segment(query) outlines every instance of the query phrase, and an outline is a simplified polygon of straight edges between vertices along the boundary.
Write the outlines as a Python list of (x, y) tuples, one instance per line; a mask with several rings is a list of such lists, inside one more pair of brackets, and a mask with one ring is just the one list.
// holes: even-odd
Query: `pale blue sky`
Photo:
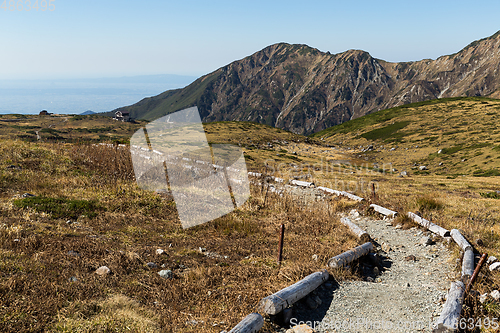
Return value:
[(0, 9), (0, 79), (44, 79), (106, 77), (160, 74), (202, 75), (255, 52), (273, 43), (282, 42), (307, 44), (321, 50), (336, 53), (355, 48), (367, 51), (375, 57), (390, 61), (407, 61), (431, 58), (456, 52), (474, 40), (489, 36), (500, 29), (500, 1), (376, 1), (288, 1), (275, 0), (233, 1), (217, 0), (203, 1), (187, 0), (169, 1), (85, 0), (54, 0), (55, 11), (12, 11)]

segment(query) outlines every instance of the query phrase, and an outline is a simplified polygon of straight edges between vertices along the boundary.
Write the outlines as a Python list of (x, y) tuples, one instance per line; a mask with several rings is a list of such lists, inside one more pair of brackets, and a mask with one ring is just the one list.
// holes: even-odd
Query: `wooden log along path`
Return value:
[[(327, 332), (321, 328), (330, 329), (335, 328), (339, 332), (352, 332), (354, 327), (332, 326), (332, 322), (340, 315), (352, 314), (346, 321), (354, 319), (359, 310), (349, 313), (350, 303), (365, 302), (363, 309), (375, 311), (383, 314), (389, 304), (392, 309), (391, 317), (384, 323), (393, 325), (402, 319), (413, 319), (408, 314), (408, 310), (418, 316), (423, 314), (422, 306), (434, 303), (436, 294), (442, 297), (446, 289), (442, 285), (446, 282), (445, 275), (452, 270), (447, 263), (448, 251), (441, 244), (440, 259), (433, 262), (433, 257), (418, 258), (417, 255), (421, 255), (421, 249), (407, 249), (401, 254), (416, 253), (404, 258), (405, 262), (409, 258), (411, 269), (403, 269), (397, 254), (393, 255), (394, 249), (389, 246), (385, 250), (393, 265), (380, 275), (375, 282), (369, 281), (346, 282), (333, 292), (333, 297), (325, 314), (320, 320), (320, 327), (315, 327), (318, 332)], [(324, 283), (328, 278), (328, 272), (324, 270), (312, 274), (296, 283), (261, 300), (258, 306), (260, 313), (274, 315), (279, 313), (291, 305), (304, 298)], [(443, 308), (438, 305), (427, 320), (405, 321), (406, 324), (417, 324), (419, 330), (430, 332), (453, 332), (450, 325), (459, 320), (465, 286), (461, 280), (451, 284), (447, 300)], [(409, 217), (432, 232), (444, 237), (452, 237), (464, 253), (462, 265), (462, 279), (467, 282), (474, 269), (474, 254), (470, 245), (458, 230), (449, 231), (409, 211)], [(384, 221), (372, 221), (366, 218), (355, 218), (364, 222), (360, 227), (345, 216), (341, 222), (352, 230), (362, 240), (369, 239), (368, 233), (364, 230), (374, 226), (376, 240), (411, 239), (411, 234), (416, 232), (415, 237), (420, 233), (416, 231), (400, 230), (396, 233), (401, 237), (387, 237), (390, 233), (379, 225)], [(367, 242), (362, 245), (328, 260), (328, 267), (339, 268), (368, 253), (374, 249), (373, 243)], [(257, 332), (262, 325), (260, 314), (253, 313), (246, 317), (230, 332)], [(378, 322), (369, 315), (364, 318), (357, 316), (356, 332), (372, 332)], [(323, 187), (318, 187), (322, 192), (349, 197), (354, 200), (360, 201), (365, 200), (352, 194)], [(412, 283), (415, 289), (410, 294), (422, 294), (433, 299), (425, 301), (415, 306), (404, 306), (422, 299), (422, 295), (418, 297), (409, 297), (405, 295), (412, 290)], [(374, 210), (388, 217), (395, 217), (397, 213), (377, 205), (370, 205)], [(313, 183), (295, 181), (290, 184), (303, 187), (314, 187)], [(411, 261), (416, 262), (430, 258), (429, 268), (426, 262), (412, 265)], [(386, 224), (385, 229), (390, 229), (393, 233), (397, 231)], [(423, 273), (430, 276), (425, 279), (421, 278)], [(434, 290), (427, 293), (425, 288)], [(402, 291), (400, 286), (402, 282), (404, 286)], [(407, 243), (411, 246), (414, 240)], [(294, 317), (301, 317), (298, 313)], [(427, 305), (424, 310), (430, 307)]]

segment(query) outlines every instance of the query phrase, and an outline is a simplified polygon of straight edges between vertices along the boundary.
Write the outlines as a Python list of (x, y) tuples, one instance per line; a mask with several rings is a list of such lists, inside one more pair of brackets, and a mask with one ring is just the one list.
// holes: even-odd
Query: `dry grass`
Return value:
[[(334, 217), (338, 211), (352, 208), (350, 204), (340, 199), (300, 206), (291, 197), (282, 197), (257, 188), (252, 188), (252, 196), (244, 206), (225, 216), (200, 226), (183, 230), (170, 197), (141, 190), (134, 184), (128, 152), (112, 146), (95, 146), (23, 142), (3, 140), (1, 144), (0, 181), (1, 224), (0, 229), (0, 330), (5, 332), (53, 330), (58, 331), (93, 331), (120, 330), (150, 331), (158, 329), (167, 332), (216, 332), (230, 328), (254, 309), (260, 299), (325, 266), (327, 259), (357, 245), (357, 241)], [(53, 199), (50, 204), (66, 203), (72, 200), (95, 200), (99, 205), (94, 218), (90, 214), (73, 217), (71, 225), (64, 216), (57, 216), (48, 208), (32, 207), (20, 208), (13, 204), (25, 192)], [(280, 270), (276, 263), (278, 239), (277, 233), (280, 223), (286, 224), (284, 259)], [(157, 274), (162, 267), (174, 271), (174, 278), (166, 281)], [(105, 264), (111, 269), (111, 274), (105, 277), (96, 276), (94, 270)], [(347, 272), (338, 272), (333, 275), (338, 279), (356, 277)], [(219, 255), (212, 257), (200, 254), (199, 246)], [(155, 262), (159, 268), (148, 269), (146, 262)], [(163, 248), (167, 254), (156, 255), (156, 248)], [(318, 255), (319, 261), (310, 260), (313, 254)], [(11, 164), (21, 168), (8, 168)]]

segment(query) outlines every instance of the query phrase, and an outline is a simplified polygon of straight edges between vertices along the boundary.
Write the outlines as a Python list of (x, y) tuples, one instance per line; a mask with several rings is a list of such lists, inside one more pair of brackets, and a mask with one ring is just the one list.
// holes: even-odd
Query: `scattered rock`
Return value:
[(102, 276), (106, 275), (110, 273), (110, 269), (106, 266), (102, 266), (98, 268), (95, 272), (97, 274), (101, 276)]
[(166, 252), (162, 249), (157, 249), (156, 252), (157, 255), (161, 255), (165, 253)]
[(439, 149), (437, 153), (440, 154), (442, 153), (442, 149), (440, 149), (440, 151)]
[(386, 252), (387, 253), (391, 251), (392, 251), (392, 249), (388, 244), (384, 243), (383, 243), (381, 247), (382, 251)]
[(75, 257), (81, 257), (81, 256), (78, 252), (71, 250), (67, 252), (67, 255)]
[(366, 281), (369, 282), (374, 282), (374, 279), (372, 277), (368, 276), (367, 278), (366, 276)]
[(67, 280), (70, 282), (78, 282), (79, 281), (77, 277), (73, 276), (74, 277), (71, 277)]
[(356, 210), (351, 210), (350, 213), (351, 216), (355, 217), (359, 217), (360, 215), (358, 211)]
[(444, 165), (444, 164), (445, 163), (441, 162), (437, 165), (441, 166)]
[(500, 262), (496, 262), (494, 263), (489, 266), (489, 270), (491, 271), (495, 271), (494, 270), (500, 271)]
[(420, 243), (423, 245), (431, 245), (433, 244), (433, 240), (429, 237), (425, 236), (421, 238)]
[(313, 333), (316, 331), (314, 330), (306, 324), (300, 324), (302, 325), (295, 326), (292, 328), (287, 330), (285, 333)]
[(395, 229), (402, 229), (402, 225), (401, 224), (397, 224), (399, 225), (396, 225)]
[(498, 259), (494, 256), (489, 256), (487, 260), (487, 264), (490, 264), (488, 265), (495, 263), (497, 260)]
[(415, 262), (416, 261), (416, 257), (414, 255), (410, 255), (408, 256), (407, 256), (403, 259), (406, 261), (411, 261)]
[(423, 165), (421, 165), (420, 167), (419, 165), (419, 170), (428, 170), (427, 166)]
[(500, 298), (500, 292), (497, 290), (493, 290), (490, 295), (492, 298), (498, 301)]
[(25, 193), (22, 195), (22, 199), (23, 198), (35, 197), (36, 196), (30, 193)]
[(402, 177), (403, 175), (403, 177), (408, 175), (406, 171), (402, 171), (400, 174)]
[(479, 299), (480, 303), (485, 303), (487, 300), (489, 296), (489, 294), (487, 293), (480, 295)]
[(199, 247), (199, 251), (202, 253), (206, 252), (207, 251), (206, 248)]
[(151, 268), (153, 269), (158, 267), (156, 263), (152, 262), (148, 262), (146, 265), (150, 268)]
[(314, 254), (313, 253), (312, 258), (315, 262), (316, 261), (319, 259), (318, 255)]
[(322, 303), (321, 299), (317, 296), (308, 296), (306, 300), (306, 304), (310, 309), (314, 309), (318, 308), (321, 304)]
[(162, 270), (157, 273), (163, 278), (167, 279), (171, 279), (173, 278), (173, 274), (171, 270)]

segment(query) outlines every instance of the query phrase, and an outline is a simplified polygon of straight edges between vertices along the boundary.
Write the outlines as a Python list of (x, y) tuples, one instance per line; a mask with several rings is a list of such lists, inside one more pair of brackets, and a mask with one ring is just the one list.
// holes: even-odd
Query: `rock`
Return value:
[(157, 255), (161, 255), (165, 253), (166, 252), (162, 249), (157, 249), (156, 252)]
[(402, 225), (401, 224), (397, 224), (399, 225), (396, 225), (395, 229), (402, 229)]
[(318, 255), (314, 254), (313, 253), (312, 258), (315, 262), (316, 261), (319, 259)]
[(444, 165), (444, 164), (445, 163), (441, 162), (437, 165), (441, 166)]
[(489, 294), (487, 293), (480, 295), (479, 299), (480, 303), (485, 303), (487, 300), (489, 296)]
[(429, 237), (425, 236), (421, 238), (420, 243), (423, 245), (431, 245), (433, 244), (433, 240)]
[(67, 280), (70, 282), (78, 282), (79, 281), (78, 278), (73, 276), (74, 277), (71, 277)]
[(491, 271), (495, 271), (494, 270), (500, 271), (500, 262), (496, 262), (494, 263), (489, 266), (489, 270)]
[(293, 316), (293, 312), (292, 308), (287, 308), (282, 311), (282, 317), (283, 323), (288, 326)]
[(382, 251), (386, 252), (387, 253), (391, 251), (392, 251), (392, 249), (388, 244), (384, 243), (383, 243), (381, 247)]
[(171, 279), (173, 278), (173, 274), (171, 270), (162, 270), (157, 273), (163, 278), (167, 279)]
[(316, 331), (314, 330), (306, 324), (300, 324), (302, 325), (295, 326), (292, 328), (287, 330), (285, 333), (313, 333)]
[(497, 260), (498, 259), (494, 256), (489, 256), (487, 260), (487, 264), (490, 264), (488, 265), (495, 263)]
[(425, 165), (421, 165), (420, 167), (419, 165), (419, 170), (428, 170), (428, 169)]
[(490, 294), (490, 296), (494, 299), (498, 301), (500, 298), (500, 292), (497, 290), (493, 290)]
[(207, 251), (206, 248), (199, 247), (199, 251), (202, 253), (206, 252)]
[(478, 246), (483, 246), (484, 244), (482, 240), (482, 239), (479, 238), (475, 241)]
[(106, 275), (110, 273), (110, 269), (106, 266), (102, 266), (98, 268), (95, 272), (97, 274), (101, 276), (102, 276)]
[(416, 257), (414, 255), (410, 255), (404, 258), (405, 261), (411, 261), (415, 262), (416, 261)]
[(146, 265), (150, 268), (151, 268), (153, 269), (158, 267), (156, 263), (152, 262), (148, 262)]
[(24, 193), (22, 196), (22, 198), (36, 197), (35, 196), (35, 195), (28, 193)]
[(67, 255), (75, 257), (81, 257), (81, 256), (78, 252), (71, 250), (67, 252)]
[(407, 176), (407, 172), (405, 171), (403, 171), (399, 174), (404, 177), (405, 176)]
[(355, 217), (359, 217), (360, 215), (358, 211), (356, 210), (351, 210), (350, 213), (351, 216)]
[(373, 274), (378, 275), (380, 274), (380, 269), (378, 267), (374, 267), (373, 270)]
[(320, 306), (322, 302), (320, 298), (317, 296), (308, 296), (306, 300), (306, 304), (310, 309), (314, 309), (318, 308), (319, 304)]
[(442, 149), (440, 149), (440, 151), (439, 149), (437, 153), (440, 154), (442, 153)]
[(374, 282), (374, 279), (372, 277), (368, 276), (367, 278), (366, 276), (366, 281), (369, 282)]

